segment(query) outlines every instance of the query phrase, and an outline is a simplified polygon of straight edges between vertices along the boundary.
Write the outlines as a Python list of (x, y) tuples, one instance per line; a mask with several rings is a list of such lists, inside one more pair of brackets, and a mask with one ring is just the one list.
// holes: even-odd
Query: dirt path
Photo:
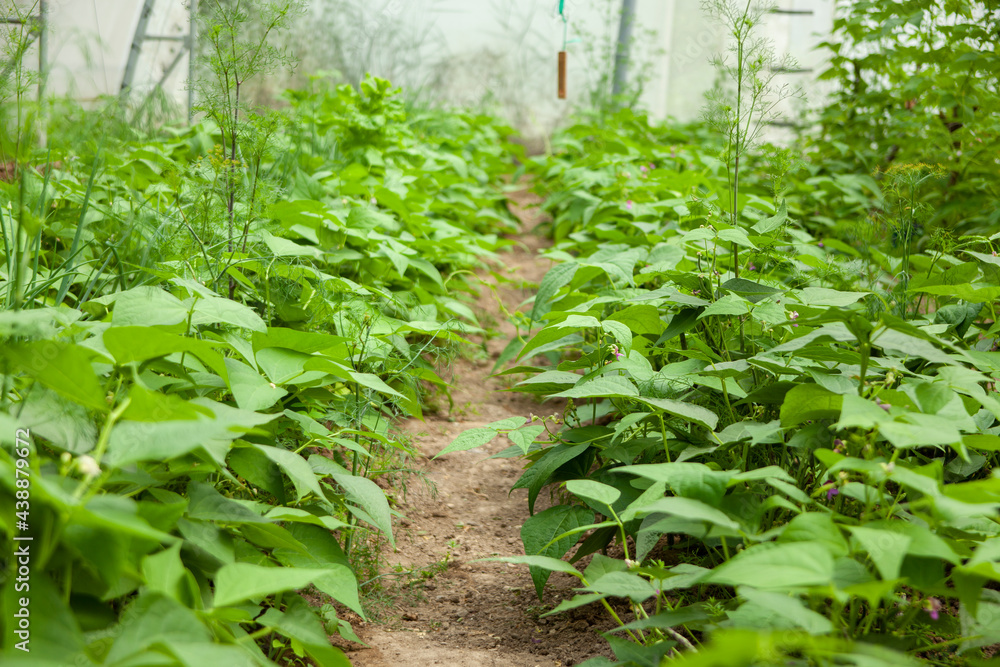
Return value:
[[(409, 570), (423, 569), (430, 577), (424, 583), (407, 588), (386, 584), (395, 599), (394, 616), (387, 624), (362, 624), (355, 629), (370, 648), (350, 652), (349, 657), (357, 667), (391, 667), (415, 665), (444, 665), (456, 667), (557, 666), (573, 665), (598, 654), (608, 655), (606, 643), (596, 632), (610, 628), (605, 618), (587, 608), (548, 618), (537, 617), (566, 596), (575, 580), (565, 575), (553, 575), (543, 603), (539, 603), (526, 568), (503, 563), (474, 561), (481, 558), (523, 554), (519, 530), (528, 513), (524, 490), (507, 494), (523, 470), (520, 459), (483, 459), (511, 445), (505, 436), (483, 447), (430, 460), (462, 431), (514, 415), (551, 414), (560, 407), (536, 402), (526, 395), (502, 392), (502, 379), (490, 379), (490, 369), (515, 330), (484, 286), (478, 303), (484, 327), (492, 325), (504, 335), (487, 342), (488, 359), (476, 363), (459, 358), (451, 368), (455, 412), (430, 416), (423, 422), (412, 420), (401, 427), (416, 435), (416, 446), (425, 457), (415, 463), (437, 487), (436, 497), (419, 480), (411, 480), (406, 501), (399, 509), (408, 517), (396, 526), (397, 550), (385, 553), (387, 573), (397, 566)], [(513, 194), (511, 208), (522, 223), (521, 246), (503, 257), (513, 283), (497, 289), (509, 311), (528, 298), (551, 264), (535, 255), (544, 242), (528, 232), (541, 220), (534, 197), (525, 191)], [(547, 494), (541, 494), (538, 509), (547, 507)]]

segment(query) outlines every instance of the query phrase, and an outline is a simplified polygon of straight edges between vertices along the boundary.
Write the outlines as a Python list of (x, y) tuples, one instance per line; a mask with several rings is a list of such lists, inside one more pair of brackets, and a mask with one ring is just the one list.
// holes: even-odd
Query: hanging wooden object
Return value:
[(558, 99), (566, 99), (566, 84), (567, 72), (566, 68), (567, 64), (567, 51), (560, 51), (558, 54)]

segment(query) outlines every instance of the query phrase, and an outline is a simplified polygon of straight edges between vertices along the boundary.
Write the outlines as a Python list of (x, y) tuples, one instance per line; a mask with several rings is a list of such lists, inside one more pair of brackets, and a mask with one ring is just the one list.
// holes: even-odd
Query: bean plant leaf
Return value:
[(389, 542), (391, 546), (395, 546), (392, 530), (390, 508), (384, 492), (374, 481), (365, 477), (346, 474), (339, 474), (335, 473), (330, 476), (345, 490), (348, 500), (358, 505), (364, 512), (363, 519), (380, 530)]
[(823, 544), (808, 542), (761, 543), (736, 554), (732, 559), (716, 567), (703, 581), (734, 586), (744, 585), (767, 590), (793, 589), (800, 587), (829, 585), (834, 576), (834, 560)]
[[(576, 528), (593, 523), (593, 513), (588, 509), (573, 505), (558, 505), (527, 518), (521, 528), (521, 536), (526, 554), (546, 556), (555, 559), (562, 558), (577, 541), (575, 536), (566, 537), (549, 544), (557, 537)], [(529, 570), (539, 599), (542, 599), (542, 592), (550, 572), (543, 567), (532, 565)]]
[(796, 426), (808, 420), (835, 419), (840, 416), (843, 401), (843, 397), (828, 390), (816, 384), (803, 384), (795, 387), (786, 393), (780, 411), (781, 424), (783, 427)]
[(447, 446), (435, 455), (433, 458), (437, 458), (446, 454), (478, 448), (490, 442), (498, 435), (498, 431), (494, 429), (486, 427), (476, 428), (465, 430), (458, 436)]

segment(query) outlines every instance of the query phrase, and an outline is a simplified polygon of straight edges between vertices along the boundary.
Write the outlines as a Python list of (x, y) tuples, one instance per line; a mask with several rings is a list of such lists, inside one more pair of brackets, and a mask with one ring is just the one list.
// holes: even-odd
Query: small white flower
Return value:
[(90, 478), (100, 475), (101, 469), (95, 459), (88, 455), (83, 455), (76, 459), (76, 467), (85, 477)]

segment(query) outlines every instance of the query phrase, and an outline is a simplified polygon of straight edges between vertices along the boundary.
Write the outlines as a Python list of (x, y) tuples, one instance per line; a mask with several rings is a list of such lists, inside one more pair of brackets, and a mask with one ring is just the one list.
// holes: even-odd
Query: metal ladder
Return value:
[[(0, 22), (11, 25), (30, 25), (31, 42), (37, 36), (39, 42), (38, 57), (38, 70), (39, 76), (37, 93), (38, 103), (41, 104), (44, 92), (48, 45), (48, 39), (45, 27), (46, 10), (47, 0), (38, 0), (38, 14), (26, 16), (9, 16), (0, 18)], [(0, 74), (0, 80), (7, 80), (17, 63), (11, 61), (5, 65), (3, 70)]]
[[(154, 8), (155, 0), (144, 0), (127, 61), (120, 89), (121, 94), (125, 95), (131, 90), (144, 43), (148, 41), (155, 42), (170, 41), (182, 43), (182, 47), (164, 71), (154, 88), (161, 88), (179, 64), (185, 54), (189, 54), (188, 63), (188, 71), (189, 81), (194, 79), (197, 0), (188, 0), (189, 28), (187, 35), (147, 35), (147, 29), (149, 20)], [(193, 88), (189, 84), (187, 98), (188, 120), (191, 120), (193, 113)]]

